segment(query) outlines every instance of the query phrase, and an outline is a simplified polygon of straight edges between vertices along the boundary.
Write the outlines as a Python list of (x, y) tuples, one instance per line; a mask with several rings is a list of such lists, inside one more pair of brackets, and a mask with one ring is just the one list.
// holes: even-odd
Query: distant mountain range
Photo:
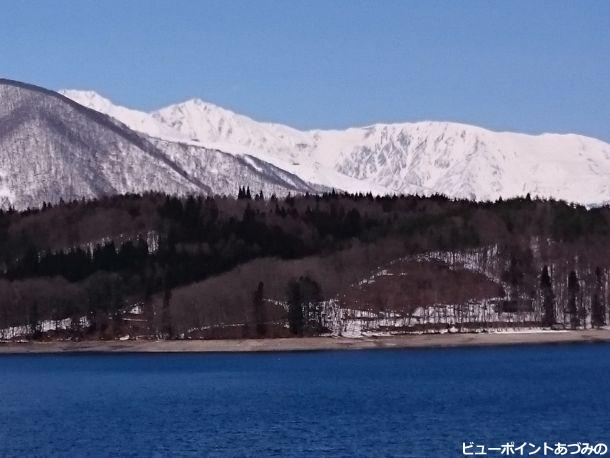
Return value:
[(301, 131), (279, 124), (263, 123), (196, 99), (148, 113), (129, 109), (112, 103), (95, 92), (66, 90), (59, 93), (15, 81), (0, 80), (0, 205), (21, 208), (59, 200), (152, 190), (173, 193), (236, 194), (239, 186), (249, 186), (253, 191), (283, 195), (289, 193), (318, 192), (332, 188), (353, 192), (440, 194), (476, 200), (493, 200), (527, 195), (554, 198), (589, 205), (598, 205), (610, 201), (610, 145), (599, 140), (574, 134), (553, 134), (531, 135), (491, 131), (470, 125), (442, 122), (380, 124), (344, 130), (323, 130)]

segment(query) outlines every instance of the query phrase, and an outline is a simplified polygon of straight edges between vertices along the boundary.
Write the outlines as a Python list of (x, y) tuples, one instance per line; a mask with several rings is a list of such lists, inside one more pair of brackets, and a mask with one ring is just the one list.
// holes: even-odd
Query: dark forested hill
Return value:
[(76, 201), (23, 212), (7, 211), (0, 213), (0, 337), (66, 338), (112, 338), (125, 335), (171, 338), (209, 338), (296, 335), (326, 333), (352, 334), (424, 330), (488, 328), (506, 326), (548, 326), (589, 327), (607, 324), (610, 208), (589, 209), (553, 201), (519, 199), (489, 203), (454, 201), (441, 197), (379, 197), (330, 193), (317, 196), (266, 198), (241, 188), (238, 198), (187, 197), (182, 199), (158, 194), (116, 196), (92, 201)]

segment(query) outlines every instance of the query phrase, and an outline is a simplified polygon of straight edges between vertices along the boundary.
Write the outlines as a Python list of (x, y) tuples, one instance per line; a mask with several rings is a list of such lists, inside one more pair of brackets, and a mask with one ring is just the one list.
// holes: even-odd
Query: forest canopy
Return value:
[[(563, 323), (572, 327), (602, 325), (607, 321), (608, 239), (610, 211), (607, 207), (590, 209), (561, 202), (525, 198), (479, 203), (442, 197), (352, 195), (333, 192), (320, 195), (289, 196), (281, 199), (241, 188), (237, 198), (193, 196), (181, 198), (158, 194), (114, 196), (92, 201), (64, 202), (22, 212), (0, 211), (0, 329), (24, 326), (31, 337), (44, 337), (44, 321), (65, 322), (63, 337), (92, 338), (113, 338), (124, 333), (167, 338), (302, 335), (329, 332), (329, 316), (339, 310), (360, 308), (370, 312), (413, 316), (418, 306), (466, 305), (477, 299), (495, 307), (494, 320), (521, 312), (522, 321), (547, 326)], [(485, 266), (468, 273), (454, 261), (467, 253), (485, 254)], [(354, 287), (387, 264), (393, 274), (382, 275), (376, 285)], [(433, 324), (428, 317), (419, 318), (404, 328)], [(446, 325), (460, 315), (456, 311), (437, 322)], [(454, 281), (465, 286), (459, 290), (445, 286)], [(434, 260), (421, 261), (426, 254), (434, 254)]]

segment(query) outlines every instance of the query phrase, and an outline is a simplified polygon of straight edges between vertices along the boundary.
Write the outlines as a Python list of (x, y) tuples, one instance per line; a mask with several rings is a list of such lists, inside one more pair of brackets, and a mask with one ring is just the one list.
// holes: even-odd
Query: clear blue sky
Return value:
[(65, 88), (93, 89), (123, 105), (149, 110), (196, 96), (261, 120), (282, 122), (302, 128), (341, 127), (393, 121), (446, 120), (472, 123), (498, 130), (576, 132), (610, 140), (610, 1), (488, 1), (352, 1), (310, 0), (306, 1), (84, 0), (24, 1), (0, 0), (0, 75), (56, 89)]

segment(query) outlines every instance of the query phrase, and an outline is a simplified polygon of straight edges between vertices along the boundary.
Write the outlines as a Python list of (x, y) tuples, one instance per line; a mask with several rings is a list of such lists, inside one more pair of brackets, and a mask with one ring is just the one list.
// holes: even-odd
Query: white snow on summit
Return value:
[(108, 115), (121, 122), (132, 129), (158, 138), (171, 139), (178, 141), (185, 140), (179, 136), (172, 139), (176, 132), (162, 123), (158, 122), (147, 113), (142, 112), (117, 105), (93, 91), (64, 90), (59, 92), (66, 97), (75, 101), (82, 105)]

